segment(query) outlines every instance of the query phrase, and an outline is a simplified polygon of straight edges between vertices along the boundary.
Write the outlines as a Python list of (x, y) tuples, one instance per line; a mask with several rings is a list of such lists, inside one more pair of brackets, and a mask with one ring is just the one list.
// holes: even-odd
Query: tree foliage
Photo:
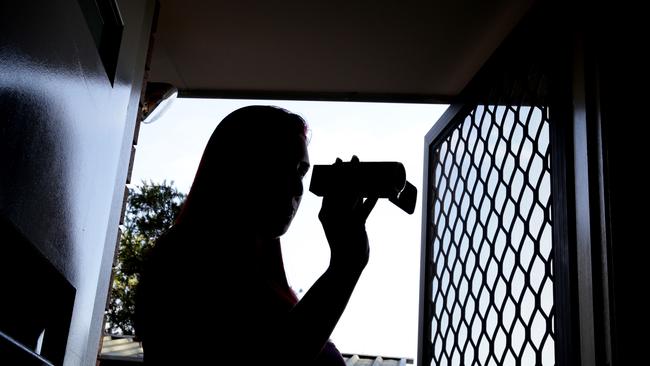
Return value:
[(153, 246), (155, 242), (172, 224), (179, 211), (185, 196), (174, 187), (173, 182), (167, 184), (166, 180), (161, 184), (143, 181), (141, 185), (129, 190), (123, 228), (120, 238), (118, 254), (113, 269), (113, 277), (109, 307), (106, 313), (106, 331), (111, 334), (134, 335), (133, 319), (135, 308), (135, 289), (138, 283), (144, 257)]

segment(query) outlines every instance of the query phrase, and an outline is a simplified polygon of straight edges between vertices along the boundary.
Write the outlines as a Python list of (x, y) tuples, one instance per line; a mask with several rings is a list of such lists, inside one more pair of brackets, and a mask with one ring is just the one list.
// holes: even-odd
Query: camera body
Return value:
[(404, 166), (398, 162), (340, 162), (330, 165), (314, 165), (309, 190), (318, 196), (322, 196), (353, 192), (359, 194), (363, 197), (373, 197), (386, 198), (411, 215), (414, 211), (417, 195), (417, 189), (406, 180), (406, 174)]

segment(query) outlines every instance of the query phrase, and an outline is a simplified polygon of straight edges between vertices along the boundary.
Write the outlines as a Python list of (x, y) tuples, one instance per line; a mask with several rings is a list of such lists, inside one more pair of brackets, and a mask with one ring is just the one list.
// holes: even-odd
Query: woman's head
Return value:
[(307, 125), (302, 118), (281, 108), (269, 106), (248, 106), (232, 112), (217, 126), (210, 139), (205, 150), (192, 187), (178, 221), (197, 220), (212, 222), (216, 220), (228, 225), (242, 225), (262, 236), (278, 237), (286, 231), (298, 207), (303, 191), (302, 178), (309, 167), (309, 160), (306, 148)]

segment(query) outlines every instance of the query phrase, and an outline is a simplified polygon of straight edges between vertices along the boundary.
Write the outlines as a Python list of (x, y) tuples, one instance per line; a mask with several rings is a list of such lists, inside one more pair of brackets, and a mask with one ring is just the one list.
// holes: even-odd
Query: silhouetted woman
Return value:
[(326, 271), (299, 302), (288, 285), (284, 269), (279, 237), (286, 232), (297, 210), (304, 190), (302, 180), (310, 166), (306, 144), (307, 125), (300, 117), (283, 109), (267, 106), (250, 106), (234, 111), (220, 123), (209, 140), (187, 199), (175, 224), (158, 242), (146, 261), (138, 290), (136, 332), (143, 341), (146, 364), (192, 364), (345, 365), (340, 353), (328, 339), (340, 317), (368, 260), (368, 241), (364, 223), (377, 199), (363, 199), (355, 195), (325, 197), (319, 214), (330, 248), (330, 262)]

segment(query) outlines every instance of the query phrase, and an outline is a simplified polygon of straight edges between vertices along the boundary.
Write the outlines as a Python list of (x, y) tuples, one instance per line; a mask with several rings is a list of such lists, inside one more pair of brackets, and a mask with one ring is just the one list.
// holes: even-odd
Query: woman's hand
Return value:
[[(368, 261), (369, 251), (368, 239), (364, 223), (377, 202), (377, 197), (364, 199), (359, 192), (346, 192), (338, 194), (328, 194), (323, 199), (319, 217), (324, 229), (331, 251), (330, 266), (293, 308), (284, 324), (284, 329), (288, 330), (279, 340), (279, 344), (292, 345), (285, 353), (298, 360), (315, 360), (325, 345), (345, 308), (360, 276)], [(358, 164), (359, 160), (355, 155), (350, 162)], [(338, 158), (336, 163), (343, 163)]]
[[(369, 256), (369, 247), (367, 234), (365, 228), (366, 220), (377, 202), (378, 197), (371, 197), (364, 200), (360, 193), (354, 191), (324, 196), (319, 217), (324, 229), (331, 251), (330, 268), (338, 270), (353, 271), (360, 274), (367, 264)], [(358, 163), (359, 159), (354, 155), (351, 163)], [(335, 164), (341, 164), (341, 160), (337, 159)]]

